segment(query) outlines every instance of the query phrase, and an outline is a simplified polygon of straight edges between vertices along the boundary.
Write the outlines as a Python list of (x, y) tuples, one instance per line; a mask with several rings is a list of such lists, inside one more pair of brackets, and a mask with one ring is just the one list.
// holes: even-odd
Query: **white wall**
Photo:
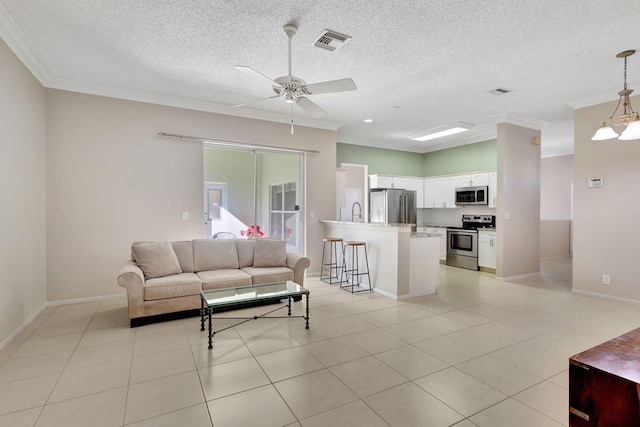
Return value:
[[(136, 240), (174, 240), (198, 238), (203, 235), (203, 166), (202, 143), (157, 137), (159, 131), (218, 139), (304, 149), (319, 149), (320, 153), (307, 155), (307, 254), (312, 262), (311, 271), (318, 270), (323, 229), (319, 219), (332, 219), (335, 212), (335, 180), (336, 132), (296, 126), (295, 135), (290, 135), (289, 125), (55, 90), (47, 90), (47, 192), (48, 208), (47, 237), (48, 259), (48, 300), (55, 301), (123, 293), (124, 289), (117, 286), (116, 278), (123, 261), (129, 257), (131, 243)], [(182, 220), (182, 211), (190, 212), (190, 220)], [(315, 218), (309, 219), (309, 211), (315, 211)]]
[(572, 252), (571, 230), (572, 226), (572, 194), (571, 190), (574, 172), (574, 155), (567, 155), (541, 159), (540, 210), (541, 223), (540, 228), (540, 258), (563, 256), (569, 256)]
[(46, 235), (45, 220), (46, 216), (45, 167), (46, 152), (45, 141), (45, 90), (4, 43), (0, 40), (0, 116), (0, 127), (2, 134), (0, 141), (0, 195), (2, 195), (0, 217), (0, 350), (14, 333), (42, 308), (46, 302)]
[[(573, 289), (580, 292), (587, 292), (640, 301), (638, 258), (640, 251), (640, 223), (638, 219), (640, 204), (638, 197), (640, 185), (640, 140), (630, 141), (611, 140), (605, 141), (590, 141), (591, 137), (604, 118), (610, 116), (616, 105), (617, 101), (575, 110), (574, 180), (574, 204)], [(587, 188), (588, 178), (604, 178), (604, 186), (600, 188)], [(602, 285), (602, 274), (611, 275), (611, 285)], [(631, 98), (634, 106), (640, 105), (640, 95)]]
[(496, 210), (497, 240), (497, 276), (503, 278), (516, 277), (539, 272), (540, 208), (540, 146), (532, 143), (532, 138), (540, 136), (540, 131), (507, 123), (498, 123), (497, 128), (497, 141), (498, 197)]
[(540, 188), (541, 209), (540, 216), (542, 220), (571, 219), (571, 184), (573, 183), (574, 167), (574, 155), (566, 155), (541, 159)]

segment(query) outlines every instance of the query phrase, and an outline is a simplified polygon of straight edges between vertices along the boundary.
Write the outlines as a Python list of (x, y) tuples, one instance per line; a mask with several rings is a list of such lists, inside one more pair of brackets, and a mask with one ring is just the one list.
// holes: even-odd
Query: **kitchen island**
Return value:
[(393, 299), (401, 299), (435, 293), (439, 280), (439, 262), (440, 236), (422, 233), (412, 233), (410, 224), (395, 224), (391, 225), (323, 220), (326, 229), (325, 236), (340, 237), (345, 241), (352, 240), (358, 240), (366, 242), (373, 291)]

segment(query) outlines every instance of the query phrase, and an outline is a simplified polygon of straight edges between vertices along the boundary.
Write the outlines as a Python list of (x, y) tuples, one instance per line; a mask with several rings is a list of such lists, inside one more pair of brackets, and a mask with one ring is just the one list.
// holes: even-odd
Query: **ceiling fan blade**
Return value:
[(282, 86), (269, 77), (261, 73), (250, 67), (246, 66), (244, 66), (236, 65), (235, 68), (248, 74), (251, 74), (256, 75), (268, 80), (273, 86)]
[(272, 96), (254, 100), (239, 104), (235, 105), (232, 106), (234, 107), (239, 107), (243, 106), (257, 102), (269, 99), (281, 97), (283, 95), (276, 95)]
[(299, 106), (313, 117), (318, 118), (328, 113), (316, 104), (307, 98), (303, 97), (298, 97), (295, 103)]
[(357, 88), (354, 82), (351, 78), (342, 79), (316, 83), (306, 85), (305, 90), (309, 95), (318, 94), (328, 93), (357, 90)]

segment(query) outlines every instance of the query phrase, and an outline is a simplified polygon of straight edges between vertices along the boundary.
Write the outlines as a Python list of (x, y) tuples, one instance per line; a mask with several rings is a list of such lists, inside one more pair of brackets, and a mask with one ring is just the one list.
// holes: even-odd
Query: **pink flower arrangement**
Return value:
[(256, 239), (260, 238), (264, 236), (264, 233), (260, 230), (260, 226), (258, 225), (253, 225), (249, 227), (248, 226), (247, 230), (241, 230), (240, 232), (241, 236), (246, 237), (249, 239)]

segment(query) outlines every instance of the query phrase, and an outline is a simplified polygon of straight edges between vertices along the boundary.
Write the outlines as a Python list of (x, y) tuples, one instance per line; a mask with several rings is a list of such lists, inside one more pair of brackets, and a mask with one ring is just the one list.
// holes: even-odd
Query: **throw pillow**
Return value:
[(282, 240), (257, 239), (255, 244), (254, 261), (253, 266), (257, 268), (262, 267), (282, 267), (286, 266), (286, 242)]
[(145, 279), (150, 279), (182, 273), (177, 257), (169, 241), (157, 242), (133, 243), (132, 248), (135, 261), (144, 273)]
[(196, 239), (193, 241), (194, 257), (194, 269), (196, 272), (213, 270), (228, 269), (235, 269), (239, 268), (238, 253), (235, 240), (229, 239)]

